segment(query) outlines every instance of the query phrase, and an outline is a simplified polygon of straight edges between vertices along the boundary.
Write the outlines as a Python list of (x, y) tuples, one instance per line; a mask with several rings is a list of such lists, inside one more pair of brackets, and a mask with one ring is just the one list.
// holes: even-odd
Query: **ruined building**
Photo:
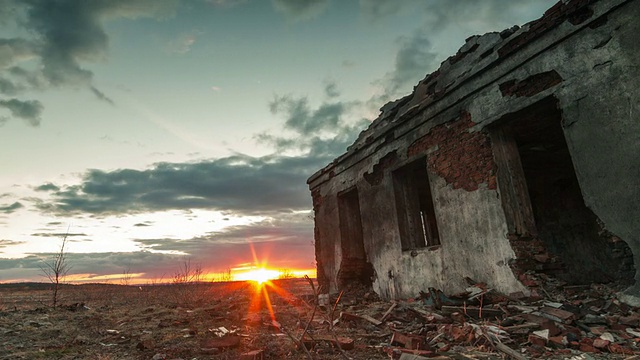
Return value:
[(547, 276), (572, 284), (615, 281), (628, 287), (620, 296), (632, 303), (640, 298), (640, 287), (634, 280), (640, 253), (640, 0), (562, 0), (551, 8), (539, 19), (518, 28), (468, 38), (463, 47), (417, 85), (410, 95), (382, 106), (381, 113), (346, 152), (308, 179), (315, 211), (315, 239), (318, 281), (325, 290), (334, 292), (355, 282), (370, 285), (383, 298), (407, 298), (431, 287), (453, 294), (466, 289), (465, 277), (480, 281), (503, 293), (528, 292)]

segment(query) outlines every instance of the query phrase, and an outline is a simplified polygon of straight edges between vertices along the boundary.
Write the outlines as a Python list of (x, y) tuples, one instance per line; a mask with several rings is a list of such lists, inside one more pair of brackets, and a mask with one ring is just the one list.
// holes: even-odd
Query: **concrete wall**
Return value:
[[(429, 287), (439, 288), (449, 293), (463, 290), (465, 275), (506, 293), (526, 289), (509, 265), (517, 255), (508, 240), (508, 227), (495, 178), (496, 166), (487, 156), (487, 126), (548, 97), (557, 98), (562, 116), (563, 128), (585, 203), (608, 231), (627, 243), (635, 255), (635, 263), (640, 264), (640, 121), (640, 44), (636, 41), (640, 28), (640, 0), (603, 0), (590, 4), (586, 1), (573, 0), (555, 7), (542, 20), (514, 32), (471, 38), (458, 54), (445, 62), (439, 71), (424, 79), (410, 96), (386, 106), (381, 115), (361, 136), (347, 153), (309, 179), (315, 203), (317, 260), (329, 289), (336, 290), (335, 282), (341, 259), (336, 196), (338, 192), (356, 186), (359, 192), (365, 251), (375, 270), (373, 287), (383, 298), (410, 297)], [(410, 252), (401, 250), (391, 172), (411, 160), (427, 154), (430, 181), (442, 246)], [(630, 287), (626, 301), (634, 302), (640, 293), (640, 288)]]

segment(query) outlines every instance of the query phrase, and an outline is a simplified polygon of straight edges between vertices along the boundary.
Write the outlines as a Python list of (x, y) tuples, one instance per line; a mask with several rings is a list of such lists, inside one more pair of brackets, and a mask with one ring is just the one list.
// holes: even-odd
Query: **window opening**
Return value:
[(396, 200), (396, 205), (402, 249), (404, 251), (427, 247), (440, 245), (440, 241), (437, 224), (426, 164), (426, 158), (423, 157), (393, 172), (394, 189)]

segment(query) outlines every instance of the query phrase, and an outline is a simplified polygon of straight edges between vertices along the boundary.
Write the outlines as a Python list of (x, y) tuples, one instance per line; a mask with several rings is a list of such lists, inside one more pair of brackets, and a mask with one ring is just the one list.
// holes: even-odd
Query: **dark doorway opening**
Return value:
[(536, 269), (548, 272), (571, 284), (618, 281), (632, 284), (635, 272), (632, 253), (626, 243), (605, 230), (597, 217), (585, 204), (562, 128), (562, 115), (555, 98), (548, 98), (507, 117), (492, 135), (502, 156), (496, 156), (498, 167), (507, 168), (510, 179), (505, 179), (505, 171), (498, 176), (501, 194), (507, 195), (503, 202), (512, 233), (542, 241), (546, 249), (553, 257), (554, 264), (537, 264)]
[(341, 246), (342, 255), (340, 269), (338, 273), (338, 287), (343, 288), (354, 283), (358, 283), (367, 286), (372, 286), (373, 269), (371, 264), (367, 260), (364, 244), (358, 190), (354, 188), (342, 193), (338, 194), (338, 207), (340, 224)]

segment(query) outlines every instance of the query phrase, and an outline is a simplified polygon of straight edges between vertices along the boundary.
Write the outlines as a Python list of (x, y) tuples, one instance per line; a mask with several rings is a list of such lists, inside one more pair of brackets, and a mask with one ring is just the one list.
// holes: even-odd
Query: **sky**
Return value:
[(187, 260), (212, 275), (230, 270), (236, 275), (256, 266), (301, 271), (315, 268), (312, 205), (306, 179), (343, 152), (371, 122), (384, 104), (410, 93), (415, 85), (462, 46), (468, 36), (501, 30), (539, 18), (556, 0), (142, 0), (0, 0), (0, 273), (0, 282), (44, 281), (41, 268), (59, 248), (65, 235), (69, 282), (116, 282), (126, 273), (138, 284), (172, 278)]

